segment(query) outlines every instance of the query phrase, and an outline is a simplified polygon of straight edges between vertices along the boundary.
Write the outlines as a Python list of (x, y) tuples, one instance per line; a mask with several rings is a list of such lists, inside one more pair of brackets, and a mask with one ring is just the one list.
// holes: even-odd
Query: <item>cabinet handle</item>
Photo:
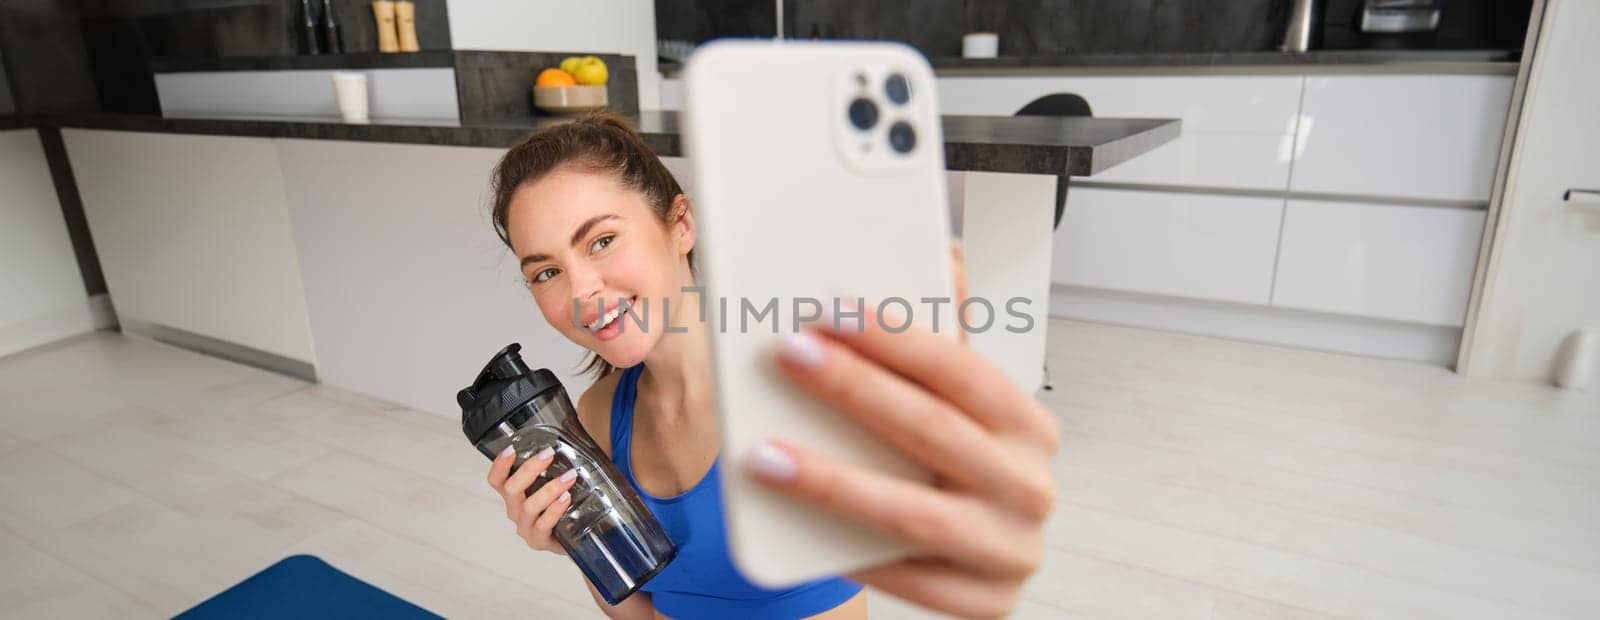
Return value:
[(1600, 190), (1594, 189), (1583, 189), (1573, 188), (1565, 191), (1563, 195), (1563, 201), (1571, 202), (1573, 198), (1573, 194), (1586, 194), (1598, 197), (1600, 197)]

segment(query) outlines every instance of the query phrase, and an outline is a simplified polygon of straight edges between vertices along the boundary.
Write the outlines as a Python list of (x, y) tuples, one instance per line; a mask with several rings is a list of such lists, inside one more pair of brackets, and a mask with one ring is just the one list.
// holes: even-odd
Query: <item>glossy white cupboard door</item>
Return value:
[(1282, 191), (1289, 177), (1293, 136), (1289, 134), (1273, 135), (1186, 132), (1173, 141), (1111, 168), (1087, 180), (1096, 183), (1126, 183), (1131, 184)]
[(1075, 93), (1087, 99), (1096, 117), (1180, 118), (1186, 132), (1215, 132), (1257, 134), (1280, 134), (1292, 131), (1291, 124), (1299, 106), (1301, 75), (1275, 75), (1271, 76), (1027, 76), (1005, 77), (940, 77), (939, 82), (940, 111), (944, 114), (1010, 115), (1039, 96), (1056, 93)]
[(1273, 261), (1283, 203), (1282, 199), (1073, 187), (1054, 245), (1052, 281), (1062, 284), (1265, 305), (1270, 293)]
[(1174, 141), (1095, 176), (1093, 181), (1154, 185), (1252, 189), (1281, 191), (1287, 183), (1302, 77), (1297, 75), (1271, 76), (1088, 76), (944, 77), (939, 80), (941, 111), (946, 114), (1010, 115), (1032, 100), (1048, 94), (1071, 93), (1084, 97), (1097, 117), (1146, 117), (1182, 119), (1184, 133)]
[(1485, 212), (1472, 209), (1290, 200), (1286, 210), (1272, 305), (1283, 307), (1445, 326), (1459, 326), (1463, 323)]
[(1302, 193), (1329, 193), (1487, 203), (1513, 84), (1512, 76), (1482, 75), (1392, 75), (1358, 76), (1307, 76), (1291, 190)]

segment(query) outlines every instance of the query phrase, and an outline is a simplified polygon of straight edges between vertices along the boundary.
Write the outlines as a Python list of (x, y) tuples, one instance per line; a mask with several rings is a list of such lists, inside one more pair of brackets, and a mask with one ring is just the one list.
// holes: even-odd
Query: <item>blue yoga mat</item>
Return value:
[(177, 616), (182, 619), (228, 618), (233, 619), (278, 618), (336, 618), (435, 619), (441, 617), (347, 574), (310, 555), (295, 555), (282, 560)]

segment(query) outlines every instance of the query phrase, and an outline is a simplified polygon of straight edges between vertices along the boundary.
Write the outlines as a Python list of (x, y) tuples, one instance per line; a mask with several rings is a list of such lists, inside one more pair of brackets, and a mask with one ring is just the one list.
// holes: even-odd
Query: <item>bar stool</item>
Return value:
[[(1017, 111), (1013, 116), (1093, 117), (1091, 107), (1083, 97), (1070, 93), (1055, 93), (1038, 98), (1030, 102)], [(1058, 229), (1063, 217), (1070, 178), (1066, 175), (1059, 175), (1057, 179), (1054, 211), (1053, 230)], [(1047, 361), (1043, 368), (1044, 375), (1043, 390), (1054, 391), (1049, 376)]]

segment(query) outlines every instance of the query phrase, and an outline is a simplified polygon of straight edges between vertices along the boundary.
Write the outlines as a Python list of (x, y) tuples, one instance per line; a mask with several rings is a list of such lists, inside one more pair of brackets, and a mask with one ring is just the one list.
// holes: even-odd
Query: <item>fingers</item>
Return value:
[(516, 521), (519, 534), (532, 545), (541, 548), (548, 548), (554, 544), (550, 539), (550, 532), (570, 501), (570, 488), (575, 482), (578, 472), (574, 469), (545, 484), (523, 501)]
[[(552, 548), (559, 548), (559, 544), (551, 539), (551, 533), (556, 524), (571, 504), (571, 495), (569, 490), (563, 489), (562, 493), (553, 500), (548, 507), (544, 508), (533, 525), (532, 531), (540, 535), (549, 542)], [(570, 483), (566, 486), (570, 489)]]
[(500, 489), (502, 497), (506, 505), (508, 517), (515, 520), (520, 506), (527, 497), (527, 490), (538, 476), (547, 468), (551, 461), (554, 453), (552, 448), (546, 447), (528, 459), (508, 478)]
[(941, 560), (933, 558), (912, 558), (851, 573), (846, 577), (889, 594), (955, 617), (988, 618), (1000, 618), (1009, 615), (1016, 604), (1020, 591), (1015, 579), (996, 580), (986, 579)]
[(750, 453), (747, 467), (760, 483), (933, 553), (997, 575), (1027, 575), (1037, 563), (1038, 545), (994, 545), (995, 528), (1006, 526), (996, 521), (978, 500), (939, 492), (935, 489), (872, 471), (847, 466), (810, 450), (771, 441)]
[(488, 475), (487, 482), (496, 492), (500, 493), (515, 460), (515, 450), (513, 446), (508, 446), (493, 459)]
[[(899, 332), (886, 331), (885, 326), (893, 328), (907, 323), (892, 306), (880, 320), (873, 305), (869, 303), (863, 309), (859, 328), (849, 326), (837, 330), (831, 329), (834, 321), (821, 321), (819, 331), (894, 372), (915, 382), (955, 405), (973, 419), (996, 432), (1035, 439), (1052, 450), (1059, 441), (1059, 425), (1047, 409), (1034, 398), (1017, 387), (1003, 372), (980, 353), (949, 338), (915, 325)], [(963, 329), (958, 324), (947, 329)]]
[(1042, 519), (1053, 504), (1053, 486), (1037, 454), (1013, 454), (987, 430), (946, 400), (935, 397), (927, 390), (860, 356), (848, 347), (804, 332), (786, 336), (781, 366), (791, 380), (857, 422), (918, 463), (961, 488), (1000, 499)]

